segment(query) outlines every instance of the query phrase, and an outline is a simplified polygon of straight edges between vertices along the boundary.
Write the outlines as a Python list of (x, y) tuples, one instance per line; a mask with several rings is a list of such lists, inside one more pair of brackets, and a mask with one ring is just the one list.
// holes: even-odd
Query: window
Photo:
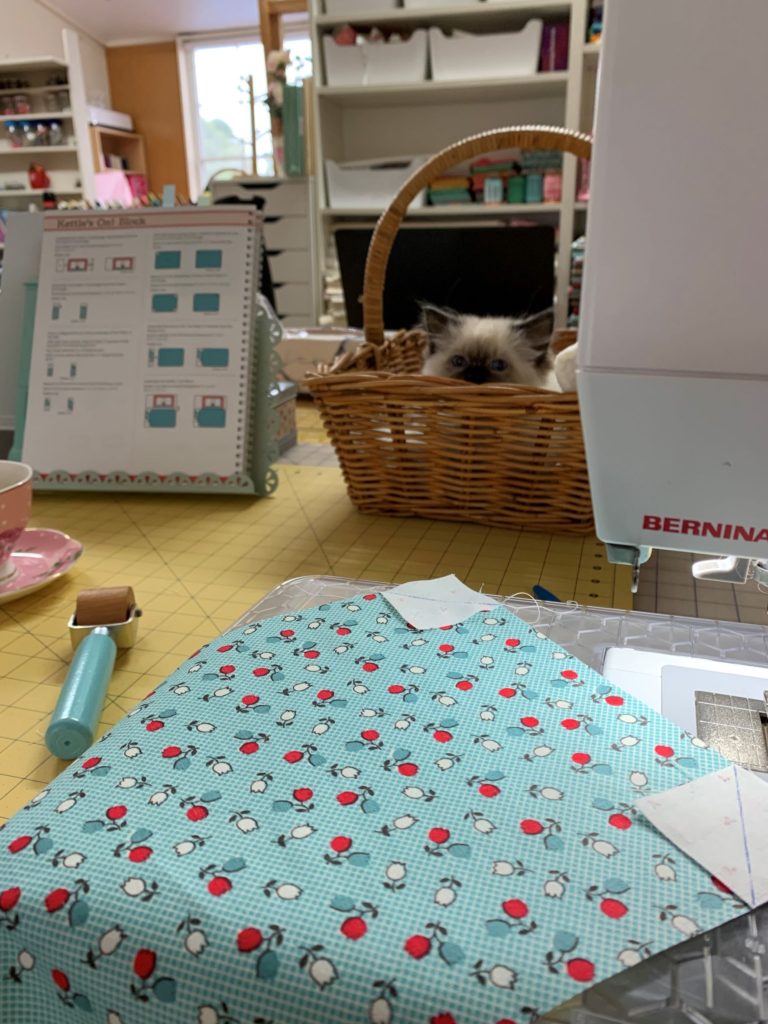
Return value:
[[(262, 43), (256, 35), (189, 41), (183, 44), (184, 58), (182, 68), (186, 74), (187, 128), (191, 136), (187, 144), (191, 190), (194, 196), (204, 190), (213, 175), (234, 177), (241, 173), (269, 176), (274, 173), (273, 151), (270, 114), (266, 104), (267, 88), (266, 62)], [(285, 48), (291, 52), (292, 62), (288, 69), (287, 82), (292, 84), (311, 73), (311, 44), (306, 27), (297, 25), (286, 32)]]

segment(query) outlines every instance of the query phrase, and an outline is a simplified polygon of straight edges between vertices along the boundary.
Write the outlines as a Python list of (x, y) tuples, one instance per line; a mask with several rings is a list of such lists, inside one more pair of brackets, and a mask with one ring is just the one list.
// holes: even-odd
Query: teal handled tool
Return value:
[(78, 757), (93, 743), (118, 649), (131, 647), (136, 641), (141, 610), (137, 608), (132, 588), (122, 587), (82, 591), (78, 596), (75, 612), (68, 623), (74, 657), (45, 736), (45, 743), (50, 752), (60, 758), (69, 760)]

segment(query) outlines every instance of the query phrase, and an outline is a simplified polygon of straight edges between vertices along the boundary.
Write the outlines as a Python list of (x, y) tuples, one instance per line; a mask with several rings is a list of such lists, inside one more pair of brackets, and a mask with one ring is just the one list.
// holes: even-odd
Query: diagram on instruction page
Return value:
[(105, 260), (105, 269), (108, 271), (114, 271), (129, 272), (134, 270), (135, 264), (135, 259), (131, 256), (119, 256), (117, 257), (107, 257)]
[(150, 348), (148, 352), (148, 366), (160, 368), (179, 368), (185, 366), (185, 350), (181, 347), (177, 347), (159, 346)]
[(225, 368), (229, 366), (229, 349), (225, 347), (207, 347), (198, 349), (196, 359), (198, 366), (209, 368)]
[(173, 394), (153, 394), (146, 397), (145, 426), (151, 428), (173, 428), (177, 426), (178, 407), (177, 396)]
[(195, 397), (195, 404), (194, 421), (196, 426), (203, 428), (222, 428), (226, 426), (226, 401), (225, 396), (201, 395)]
[(92, 258), (84, 257), (59, 257), (56, 261), (56, 270), (59, 272), (87, 272), (94, 270), (94, 262)]

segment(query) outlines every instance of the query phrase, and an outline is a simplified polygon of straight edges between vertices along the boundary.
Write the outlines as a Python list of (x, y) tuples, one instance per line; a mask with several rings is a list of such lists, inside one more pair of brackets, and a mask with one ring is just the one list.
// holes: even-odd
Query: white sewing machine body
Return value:
[(768, 193), (764, 171), (768, 163), (768, 4), (763, 0), (740, 0), (728, 26), (722, 0), (609, 0), (601, 54), (579, 355), (578, 384), (598, 534), (617, 561), (644, 561), (644, 548), (655, 547), (763, 560), (768, 559)]

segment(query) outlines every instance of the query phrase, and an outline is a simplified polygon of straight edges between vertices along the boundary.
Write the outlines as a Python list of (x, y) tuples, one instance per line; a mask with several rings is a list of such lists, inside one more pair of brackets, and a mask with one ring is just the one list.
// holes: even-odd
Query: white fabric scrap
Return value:
[(431, 629), (454, 625), (465, 621), (480, 612), (486, 612), (497, 606), (498, 602), (465, 586), (454, 574), (437, 579), (416, 581), (401, 585), (383, 593), (384, 597), (410, 625), (417, 629)]
[(651, 823), (686, 854), (697, 862), (753, 909), (768, 901), (768, 785), (757, 775), (736, 765), (731, 766), (675, 788), (639, 799), (635, 806)]

